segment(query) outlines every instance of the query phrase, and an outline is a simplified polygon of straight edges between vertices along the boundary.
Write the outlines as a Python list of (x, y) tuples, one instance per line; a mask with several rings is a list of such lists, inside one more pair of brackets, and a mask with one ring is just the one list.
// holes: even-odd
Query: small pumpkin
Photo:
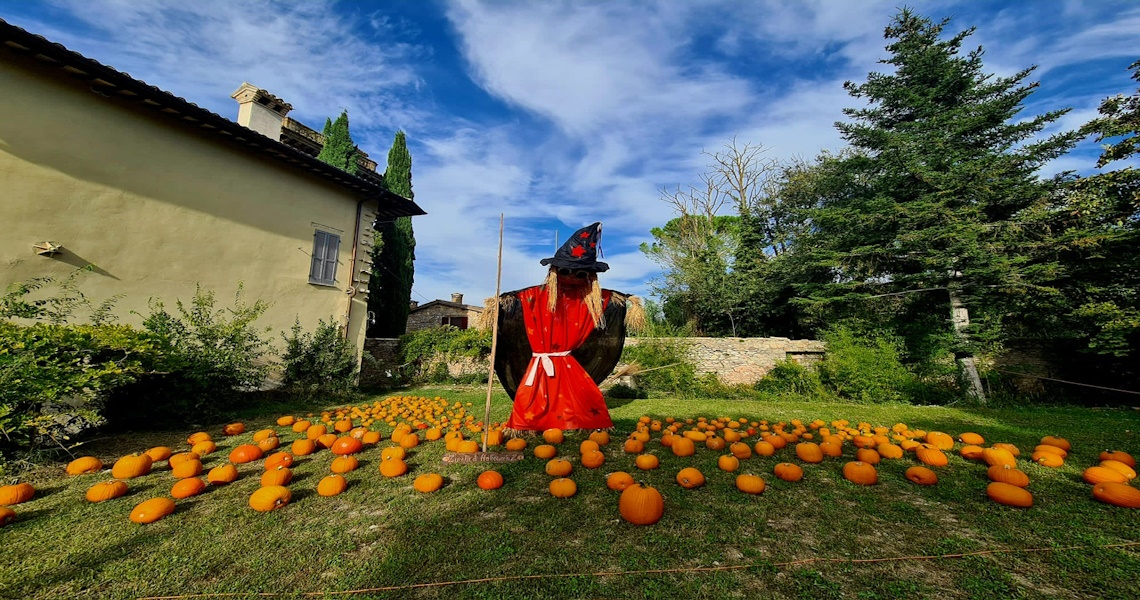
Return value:
[(129, 516), (130, 521), (141, 524), (149, 524), (161, 519), (173, 513), (175, 509), (175, 502), (169, 498), (160, 497), (147, 500), (135, 506)]
[(766, 457), (773, 456), (777, 449), (769, 442), (762, 440), (755, 443), (753, 450), (756, 455)]
[(443, 484), (443, 477), (437, 473), (428, 473), (416, 477), (413, 483), (413, 488), (422, 493), (431, 493), (440, 489)]
[(95, 483), (86, 492), (86, 498), (89, 502), (96, 503), (114, 499), (123, 496), (128, 491), (128, 487), (125, 482), (118, 480)]
[(250, 496), (249, 503), (250, 507), (259, 512), (268, 512), (287, 505), (291, 499), (291, 492), (287, 487), (281, 486), (269, 486), (259, 488)]
[(938, 477), (934, 471), (924, 466), (912, 466), (905, 471), (905, 478), (913, 483), (920, 485), (935, 485), (938, 481)]
[(735, 484), (737, 489), (743, 492), (751, 494), (761, 494), (765, 489), (766, 485), (762, 478), (758, 476), (749, 474), (741, 474), (736, 477)]
[(347, 480), (341, 475), (335, 474), (324, 477), (317, 485), (317, 491), (320, 496), (328, 497), (335, 496), (343, 492), (347, 487)]
[(916, 456), (920, 462), (927, 466), (940, 467), (948, 465), (948, 457), (944, 454), (942, 450), (931, 444), (927, 443), (921, 445), (915, 450)]
[(16, 513), (12, 509), (5, 507), (0, 507), (0, 527), (5, 526), (15, 521), (16, 517)]
[(317, 437), (314, 441), (318, 448), (331, 448), (332, 444), (334, 444), (339, 437), (333, 433), (327, 433)]
[(299, 421), (294, 421), (291, 427), (293, 432), (298, 433), (307, 433), (308, 428), (312, 426), (311, 422), (307, 420), (297, 420)]
[[(364, 450), (364, 444), (362, 440), (349, 436), (344, 436), (337, 439), (329, 449), (334, 454), (340, 456), (355, 454)], [(410, 448), (411, 446), (400, 444), (406, 448)]]
[(718, 458), (718, 468), (727, 472), (732, 472), (738, 469), (740, 464), (740, 460), (731, 454), (723, 455)]
[(172, 474), (175, 479), (184, 479), (192, 477), (196, 477), (203, 472), (203, 466), (199, 459), (190, 459), (182, 462), (172, 469)]
[(893, 444), (889, 442), (885, 442), (878, 445), (876, 449), (880, 456), (887, 459), (901, 459), (904, 455), (904, 451), (901, 446)]
[(795, 448), (797, 456), (802, 461), (806, 463), (822, 463), (824, 454), (817, 443), (811, 442), (800, 442)]
[(1034, 447), (1034, 453), (1043, 452), (1053, 453), (1059, 455), (1062, 459), (1067, 458), (1068, 452), (1061, 448), (1051, 445), (1041, 444)]
[(676, 480), (678, 484), (687, 489), (691, 489), (699, 487), (705, 483), (705, 476), (697, 469), (692, 467), (688, 467), (680, 470), (676, 476)]
[(507, 450), (512, 451), (520, 451), (525, 449), (527, 445), (527, 441), (525, 439), (516, 437), (511, 439), (506, 442), (506, 446)]
[(589, 434), (589, 439), (595, 442), (600, 446), (604, 446), (610, 444), (610, 436), (608, 432), (604, 431), (596, 431)]
[(270, 437), (277, 437), (277, 431), (271, 428), (267, 428), (258, 431), (254, 433), (252, 440), (255, 444), (261, 441)]
[(1033, 503), (1033, 497), (1031, 493), (1020, 487), (1002, 482), (992, 482), (987, 487), (986, 493), (989, 498), (1000, 504), (1014, 507), (1025, 508), (1031, 507)]
[(207, 483), (198, 477), (189, 477), (179, 481), (172, 487), (171, 494), (172, 498), (181, 499), (197, 495), (207, 488)]
[[(841, 445), (831, 441), (824, 441), (819, 444), (820, 451), (826, 456), (835, 458), (842, 456), (842, 447)], [(861, 448), (856, 451), (859, 452), (873, 452), (875, 451), (867, 448)]]
[(658, 468), (659, 464), (659, 460), (657, 456), (650, 454), (640, 454), (635, 459), (635, 466), (642, 470), (652, 470)]
[(999, 442), (991, 445), (992, 448), (1004, 449), (1010, 453), (1014, 458), (1019, 457), (1021, 453), (1019, 449), (1016, 445), (1008, 443)]
[(1056, 468), (1063, 466), (1064, 460), (1060, 455), (1050, 452), (1043, 452), (1040, 451), (1032, 453), (1031, 460), (1045, 467)]
[[(478, 442), (474, 440), (460, 440), (455, 445), (455, 452), (459, 453), (470, 454), (476, 453), (480, 451), (480, 447)], [(404, 446), (404, 440), (411, 436), (407, 436), (401, 440), (401, 447), (410, 447), (408, 446)]]
[(547, 475), (554, 477), (565, 477), (570, 474), (572, 470), (572, 466), (570, 462), (564, 459), (555, 458), (547, 462), (545, 469)]
[(277, 468), (266, 471), (262, 474), (260, 481), (262, 487), (283, 486), (287, 485), (292, 479), (292, 470), (283, 466), (278, 466)]
[(223, 427), (223, 433), (228, 436), (232, 436), (239, 435), (245, 432), (245, 424), (238, 422), (227, 425)]
[(1009, 465), (1001, 464), (996, 464), (988, 468), (987, 473), (988, 478), (992, 481), (1005, 483), (1023, 488), (1029, 486), (1029, 478), (1025, 473)]
[(605, 455), (600, 450), (594, 449), (596, 450), (590, 450), (582, 454), (581, 459), (581, 463), (583, 467), (592, 469), (600, 467), (605, 463)]
[(878, 473), (874, 466), (862, 461), (853, 461), (845, 464), (842, 471), (845, 479), (854, 483), (861, 485), (875, 485), (878, 481)]
[(295, 417), (289, 415), (284, 416), (280, 417), (276, 420), (276, 425), (284, 427), (289, 427), (293, 425), (296, 421)]
[(264, 452), (269, 452), (279, 447), (280, 442), (278, 436), (271, 436), (257, 442), (256, 446)]
[(981, 460), (985, 449), (979, 445), (964, 445), (959, 450), (959, 455), (968, 460)]
[(382, 460), (379, 466), (379, 470), (382, 475), (386, 477), (396, 477), (404, 475), (408, 469), (406, 462), (402, 459), (396, 458), (391, 458), (393, 459)]
[(1016, 459), (1014, 454), (1008, 449), (1004, 447), (999, 447), (996, 444), (990, 448), (984, 449), (982, 455), (982, 459), (989, 467), (1004, 465), (1012, 468), (1016, 468)]
[(584, 455), (588, 452), (593, 451), (597, 451), (601, 448), (595, 441), (588, 439), (582, 441), (579, 447), (579, 454)]
[(1126, 479), (1131, 480), (1136, 477), (1136, 471), (1131, 467), (1117, 460), (1104, 460), (1100, 462), (1099, 466), (1105, 467), (1117, 471), (1126, 477)]
[(775, 465), (773, 472), (777, 478), (785, 481), (794, 482), (802, 480), (804, 474), (802, 468), (793, 463), (784, 462)]
[[(406, 449), (410, 449), (416, 447), (421, 442), (417, 433), (409, 433), (401, 438), (399, 442), (400, 446)], [(478, 449), (478, 442), (472, 441)]]
[(710, 436), (705, 440), (705, 444), (708, 449), (716, 451), (725, 448), (726, 442), (724, 438), (717, 436)]
[(728, 450), (732, 455), (741, 460), (746, 460), (752, 456), (752, 449), (748, 444), (741, 442), (737, 442), (729, 445)]
[(66, 468), (66, 472), (72, 476), (99, 472), (103, 468), (103, 464), (98, 458), (90, 456), (77, 458), (69, 463)]
[(186, 461), (195, 460), (199, 460), (201, 456), (191, 451), (186, 452), (181, 452), (171, 455), (168, 459), (168, 466), (173, 470)]
[(208, 441), (213, 440), (209, 433), (202, 431), (191, 434), (187, 440), (188, 445), (192, 446), (202, 441)]
[(982, 446), (985, 442), (983, 436), (972, 432), (967, 432), (959, 434), (958, 440), (962, 443), (966, 445)]
[(315, 442), (307, 438), (296, 439), (290, 446), (291, 453), (295, 456), (304, 456), (312, 454), (317, 450)]
[(1063, 438), (1056, 436), (1045, 436), (1040, 440), (1040, 444), (1054, 446), (1067, 451), (1071, 450), (1071, 446), (1070, 442)]
[(171, 448), (164, 446), (159, 446), (148, 449), (145, 453), (152, 458), (152, 463), (170, 459), (172, 453)]
[(345, 456), (340, 456), (333, 460), (331, 466), (331, 471), (336, 474), (344, 474), (355, 470), (359, 465), (359, 461), (354, 455), (347, 455)]
[(352, 421), (349, 419), (340, 419), (334, 423), (334, 431), (341, 433), (346, 433), (350, 431), (353, 427)]
[(363, 444), (368, 445), (374, 445), (380, 441), (382, 437), (380, 432), (374, 431), (365, 431), (360, 438)]
[(1129, 454), (1121, 450), (1109, 451), (1107, 450), (1100, 453), (1099, 460), (1115, 460), (1135, 469), (1137, 464), (1135, 459)]
[(878, 465), (882, 459), (876, 450), (869, 448), (861, 448), (856, 451), (856, 460), (871, 465)]
[(238, 476), (238, 472), (235, 466), (231, 464), (226, 464), (212, 468), (207, 474), (207, 481), (212, 485), (226, 485), (237, 480)]
[(383, 449), (381, 453), (381, 460), (397, 459), (404, 460), (407, 456), (406, 450), (402, 447), (398, 446), (394, 446)]
[(557, 428), (551, 428), (544, 431), (542, 435), (544, 440), (549, 444), (561, 444), (564, 440), (564, 435), (562, 430)]
[(606, 484), (609, 489), (616, 491), (622, 491), (634, 483), (634, 479), (629, 473), (622, 471), (619, 471), (608, 474), (606, 478)]
[(279, 451), (265, 458), (264, 465), (263, 464), (265, 470), (270, 470), (281, 466), (289, 468), (293, 466), (294, 462), (294, 457), (291, 453), (284, 451)]
[(1095, 499), (1115, 506), (1127, 508), (1140, 508), (1140, 489), (1134, 488), (1124, 483), (1110, 482), (1103, 482), (1095, 485), (1092, 492)]
[(543, 445), (539, 445), (534, 448), (533, 453), (535, 457), (544, 460), (548, 460), (554, 458), (557, 454), (557, 450), (554, 445), (544, 444)]
[(939, 450), (946, 451), (953, 449), (954, 445), (954, 440), (950, 435), (943, 432), (935, 431), (931, 431), (926, 434), (925, 439), (926, 443), (930, 444), (938, 448)]
[(558, 478), (551, 481), (549, 485), (550, 493), (557, 498), (568, 498), (576, 494), (577, 488), (576, 483), (572, 480), (568, 478)]
[(630, 438), (623, 443), (623, 452), (631, 454), (640, 454), (644, 449), (644, 443), (638, 440)]
[(242, 464), (251, 462), (262, 458), (264, 454), (261, 448), (255, 445), (249, 444), (243, 444), (234, 448), (229, 455), (229, 461), (234, 464)]
[(304, 431), (307, 438), (315, 441), (322, 436), (328, 433), (327, 427), (323, 424), (312, 424)]
[(491, 469), (480, 474), (477, 478), (476, 483), (481, 489), (488, 490), (500, 489), (504, 483), (504, 477), (498, 472)]
[(629, 485), (623, 490), (619, 500), (619, 513), (624, 520), (635, 525), (651, 525), (656, 523), (662, 518), (664, 511), (664, 500), (660, 492), (651, 486), (634, 483)]
[(191, 449), (192, 452), (200, 457), (205, 456), (216, 451), (217, 447), (216, 443), (211, 440), (205, 440), (194, 445)]
[(1094, 466), (1086, 469), (1082, 474), (1082, 478), (1086, 483), (1093, 484), (1097, 484), (1107, 482), (1124, 483), (1128, 482), (1126, 476), (1118, 471), (1106, 467)]
[(146, 454), (131, 454), (122, 457), (116, 461), (112, 468), (112, 476), (117, 479), (129, 479), (145, 475), (151, 472), (152, 460), (150, 456)]
[(691, 438), (683, 437), (677, 437), (673, 442), (670, 448), (674, 455), (680, 457), (692, 456), (695, 452), (695, 443)]

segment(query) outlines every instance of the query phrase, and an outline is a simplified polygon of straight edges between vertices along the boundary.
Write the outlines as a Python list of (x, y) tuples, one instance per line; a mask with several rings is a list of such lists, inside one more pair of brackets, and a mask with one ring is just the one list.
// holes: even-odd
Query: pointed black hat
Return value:
[(597, 222), (580, 229), (570, 236), (566, 241), (557, 251), (554, 257), (542, 259), (540, 263), (545, 266), (550, 265), (559, 268), (588, 271), (596, 273), (607, 271), (609, 267), (607, 263), (596, 261), (600, 249), (601, 223)]

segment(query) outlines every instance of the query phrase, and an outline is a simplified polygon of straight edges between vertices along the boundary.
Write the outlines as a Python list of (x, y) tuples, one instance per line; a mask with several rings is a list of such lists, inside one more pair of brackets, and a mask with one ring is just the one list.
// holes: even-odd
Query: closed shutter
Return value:
[(335, 284), (336, 271), (340, 240), (338, 235), (323, 231), (317, 230), (314, 233), (314, 239), (309, 278), (310, 283), (316, 283), (330, 285)]

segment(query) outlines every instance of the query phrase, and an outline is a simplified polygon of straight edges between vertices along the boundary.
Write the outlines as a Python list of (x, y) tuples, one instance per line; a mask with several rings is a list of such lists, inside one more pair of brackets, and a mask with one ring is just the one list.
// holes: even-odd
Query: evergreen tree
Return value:
[[(379, 223), (375, 236), (378, 241), (372, 255), (373, 269), (370, 281), (369, 309), (375, 316), (375, 322), (370, 328), (368, 335), (372, 337), (397, 337), (405, 333), (407, 320), (410, 309), (411, 292), (414, 279), (415, 241), (411, 217), (400, 217), (395, 222)], [(406, 145), (406, 137), (404, 131), (397, 131), (389, 153), (384, 178), (386, 189), (409, 199), (414, 197), (412, 189), (412, 159)]]
[[(805, 287), (817, 300), (866, 302), (869, 298), (918, 292), (939, 294), (949, 303), (946, 323), (963, 343), (969, 340), (971, 310), (982, 315), (984, 324), (1000, 323), (1013, 298), (1052, 291), (1037, 286), (1054, 265), (1033, 258), (1042, 238), (1048, 234), (1040, 219), (1055, 190), (1054, 182), (1040, 180), (1036, 173), (1040, 166), (1066, 152), (1075, 142), (1077, 133), (1066, 133), (1039, 140), (1034, 137), (1067, 111), (1060, 110), (1029, 118), (1017, 114), (1037, 84), (1025, 82), (1033, 67), (1003, 78), (984, 73), (981, 48), (962, 54), (962, 46), (973, 28), (943, 40), (948, 19), (936, 24), (903, 8), (885, 30), (890, 56), (880, 62), (893, 66), (893, 73), (870, 73), (863, 84), (846, 82), (845, 89), (868, 106), (843, 111), (852, 121), (835, 124), (855, 154), (837, 159), (828, 168), (840, 173), (847, 182), (823, 198), (812, 219), (815, 230), (807, 246), (814, 264), (830, 269), (830, 282)], [(969, 393), (984, 401), (969, 343), (956, 348)]]
[(334, 122), (326, 117), (326, 123), (322, 132), (324, 139), (324, 144), (317, 158), (322, 161), (355, 175), (358, 171), (357, 158), (358, 150), (349, 132), (349, 124), (347, 111), (343, 111)]

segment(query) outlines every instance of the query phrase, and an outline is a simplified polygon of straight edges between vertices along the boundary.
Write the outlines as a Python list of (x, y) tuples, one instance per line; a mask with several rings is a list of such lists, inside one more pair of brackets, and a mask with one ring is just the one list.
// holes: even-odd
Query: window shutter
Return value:
[(332, 234), (326, 234), (327, 238), (325, 260), (325, 280), (330, 283), (335, 282), (338, 255), (339, 251), (340, 240), (339, 236)]
[(323, 281), (323, 273), (325, 249), (327, 242), (328, 234), (319, 230), (315, 230), (314, 237), (313, 250), (311, 256), (311, 268), (309, 276), (310, 281)]

